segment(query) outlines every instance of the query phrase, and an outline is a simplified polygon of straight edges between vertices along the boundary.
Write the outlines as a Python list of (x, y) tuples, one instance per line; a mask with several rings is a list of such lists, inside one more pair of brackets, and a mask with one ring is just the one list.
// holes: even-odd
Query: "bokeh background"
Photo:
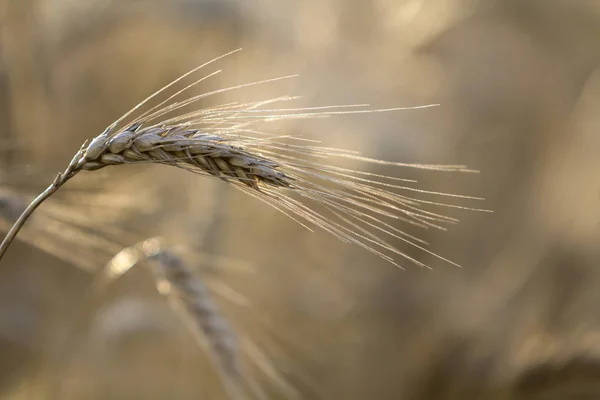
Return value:
[[(218, 182), (165, 168), (124, 168), (77, 177), (71, 184), (71, 202), (56, 213), (81, 220), (88, 236), (42, 227), (53, 244), (44, 250), (38, 235), (28, 243), (16, 242), (0, 267), (0, 397), (10, 399), (226, 399), (207, 358), (155, 289), (153, 281), (143, 268), (133, 270), (89, 300), (94, 266), (100, 268), (121, 248), (155, 235), (163, 235), (195, 256), (193, 264), (211, 285), (226, 317), (243, 333), (259, 344), (279, 372), (307, 399), (600, 399), (600, 2), (593, 0), (371, 0), (101, 0), (3, 0), (0, 7), (0, 183), (3, 189), (33, 194), (50, 181), (80, 146), (148, 94), (193, 67), (236, 48), (245, 50), (225, 62), (225, 74), (207, 88), (297, 73), (301, 75), (290, 83), (257, 87), (234, 96), (267, 98), (289, 93), (303, 96), (304, 105), (368, 103), (379, 108), (437, 103), (442, 106), (426, 110), (312, 120), (285, 124), (285, 130), (385, 159), (402, 162), (466, 164), (481, 174), (454, 174), (369, 167), (375, 172), (417, 178), (425, 188), (486, 197), (484, 206), (495, 213), (459, 212), (461, 223), (446, 232), (419, 232), (435, 251), (463, 265), (459, 269), (411, 252), (434, 268), (428, 271), (408, 264), (404, 272), (359, 249), (341, 243), (323, 233), (309, 233), (271, 209)], [(274, 399), (291, 397), (272, 376), (257, 377)], [(94, 235), (110, 232), (110, 244)]]

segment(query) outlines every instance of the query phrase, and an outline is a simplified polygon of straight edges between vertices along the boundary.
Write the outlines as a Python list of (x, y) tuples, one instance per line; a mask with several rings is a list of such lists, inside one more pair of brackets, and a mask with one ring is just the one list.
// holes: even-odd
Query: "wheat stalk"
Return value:
[(253, 127), (258, 123), (282, 119), (319, 117), (344, 114), (370, 113), (405, 109), (355, 109), (362, 106), (340, 106), (264, 109), (266, 105), (295, 99), (288, 96), (246, 104), (231, 103), (182, 114), (181, 109), (210, 96), (246, 87), (277, 81), (288, 77), (265, 80), (221, 89), (191, 97), (181, 101), (171, 101), (192, 87), (217, 74), (220, 70), (196, 80), (120, 128), (124, 120), (154, 97), (201, 68), (230, 54), (228, 53), (196, 68), (154, 93), (112, 124), (102, 133), (81, 147), (63, 172), (58, 174), (50, 186), (31, 202), (14, 224), (0, 245), (0, 260), (23, 225), (35, 209), (78, 173), (116, 165), (147, 163), (175, 166), (196, 173), (220, 178), (243, 192), (268, 204), (308, 228), (312, 224), (347, 242), (356, 244), (397, 266), (396, 255), (422, 266), (427, 265), (399, 250), (378, 235), (387, 235), (452, 264), (456, 264), (428, 250), (425, 242), (393, 226), (390, 221), (401, 221), (425, 228), (445, 229), (443, 225), (458, 220), (421, 208), (425, 204), (458, 208), (474, 209), (431, 200), (417, 199), (397, 192), (408, 192), (465, 199), (479, 199), (474, 197), (428, 191), (408, 186), (409, 180), (342, 168), (323, 161), (333, 158), (347, 158), (362, 162), (443, 171), (471, 171), (462, 166), (445, 166), (396, 163), (368, 158), (354, 152), (306, 144), (292, 144), (293, 138), (286, 136), (269, 136)]
[[(144, 190), (144, 186), (134, 183), (138, 195), (143, 194), (141, 199), (137, 196), (123, 195), (118, 192), (123, 182), (113, 179), (109, 187), (98, 186), (93, 179), (85, 182), (78, 182), (45, 202), (44, 207), (38, 211), (20, 233), (17, 239), (62, 260), (87, 271), (97, 270), (99, 260), (106, 260), (122, 249), (122, 243), (127, 242), (138, 236), (135, 231), (120, 227), (130, 214), (151, 211), (157, 206), (151, 201), (144, 201), (145, 197), (151, 199), (152, 192)], [(7, 232), (27, 207), (32, 197), (24, 184), (38, 179), (38, 173), (30, 174), (20, 177), (19, 181), (0, 185), (0, 232)], [(145, 174), (136, 177), (141, 185), (147, 181)], [(91, 206), (97, 211), (93, 213), (88, 212)]]

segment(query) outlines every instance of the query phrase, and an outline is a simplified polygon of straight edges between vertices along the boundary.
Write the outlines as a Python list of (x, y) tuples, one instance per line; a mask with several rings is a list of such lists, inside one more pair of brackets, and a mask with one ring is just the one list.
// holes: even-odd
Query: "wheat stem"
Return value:
[(81, 162), (86, 144), (85, 142), (63, 173), (59, 173), (51, 184), (27, 206), (13, 225), (5, 237), (0, 245), (0, 261), (3, 257), (8, 248), (18, 233), (35, 210), (47, 199), (51, 196), (63, 185), (77, 173), (81, 168)]
[(22, 227), (37, 207), (54, 193), (55, 193), (64, 182), (62, 179), (62, 174), (59, 174), (54, 182), (45, 190), (31, 202), (25, 210), (19, 217), (7, 234), (0, 245), (0, 260), (1, 260), (6, 251)]

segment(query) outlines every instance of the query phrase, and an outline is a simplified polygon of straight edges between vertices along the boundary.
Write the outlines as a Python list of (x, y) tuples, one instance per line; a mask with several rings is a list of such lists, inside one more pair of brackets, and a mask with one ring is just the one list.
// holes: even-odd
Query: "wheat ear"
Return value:
[(247, 398), (244, 384), (246, 377), (243, 371), (237, 334), (214, 302), (208, 289), (197, 275), (186, 264), (179, 256), (169, 249), (157, 238), (152, 238), (138, 243), (124, 249), (113, 257), (106, 267), (104, 277), (107, 282), (121, 276), (133, 267), (144, 261), (148, 260), (152, 262), (152, 270), (159, 293), (167, 297), (172, 308), (193, 334), (198, 343), (206, 350), (216, 368), (224, 388), (231, 399), (236, 400), (242, 400)]
[(182, 129), (178, 127), (160, 127), (137, 130), (141, 125), (137, 124), (111, 137), (108, 130), (94, 139), (89, 145), (81, 148), (63, 173), (59, 173), (51, 185), (32, 201), (15, 222), (0, 246), (0, 259), (21, 228), (38, 206), (51, 196), (70, 179), (82, 170), (95, 170), (109, 165), (128, 164), (144, 161), (198, 169), (227, 180), (234, 179), (256, 189), (259, 182), (278, 187), (290, 187), (292, 179), (276, 169), (277, 164), (259, 156), (254, 155), (242, 149), (223, 142), (221, 138), (200, 133), (196, 130)]
[(460, 165), (445, 166), (396, 163), (368, 158), (355, 152), (305, 144), (292, 144), (281, 140), (301, 140), (288, 136), (269, 136), (253, 127), (258, 122), (269, 122), (274, 120), (401, 110), (406, 108), (382, 109), (355, 109), (363, 105), (296, 108), (262, 109), (265, 105), (295, 99), (290, 97), (283, 97), (247, 104), (231, 103), (191, 112), (166, 116), (207, 97), (245, 87), (273, 82), (290, 77), (277, 78), (224, 88), (178, 101), (169, 102), (187, 90), (219, 72), (209, 74), (193, 82), (142, 114), (121, 128), (117, 128), (126, 118), (150, 100), (187, 76), (224, 55), (189, 72), (151, 95), (111, 125), (89, 143), (82, 146), (64, 172), (59, 174), (51, 185), (29, 205), (13, 226), (0, 246), (0, 259), (31, 213), (66, 182), (82, 170), (92, 171), (112, 165), (147, 163), (170, 165), (224, 180), (243, 192), (268, 204), (309, 229), (309, 225), (317, 226), (345, 242), (355, 244), (397, 266), (394, 256), (400, 256), (422, 267), (427, 265), (399, 250), (378, 235), (387, 235), (449, 263), (459, 265), (425, 248), (427, 243), (399, 229), (385, 219), (400, 221), (420, 227), (444, 229), (443, 224), (456, 223), (456, 219), (423, 209), (422, 204), (467, 209), (473, 208), (416, 198), (394, 192), (399, 191), (428, 195), (482, 200), (474, 197), (429, 191), (397, 183), (415, 181), (338, 167), (322, 161), (334, 158), (346, 158), (365, 163), (443, 171), (471, 171)]
[(198, 343), (205, 343), (212, 360), (218, 371), (227, 392), (233, 400), (241, 400), (246, 398), (244, 387), (244, 375), (239, 354), (239, 347), (237, 335), (211, 298), (210, 294), (203, 283), (176, 254), (167, 250), (161, 250), (150, 256), (158, 268), (154, 269), (157, 277), (158, 287), (162, 294), (167, 296), (173, 308), (193, 333)]

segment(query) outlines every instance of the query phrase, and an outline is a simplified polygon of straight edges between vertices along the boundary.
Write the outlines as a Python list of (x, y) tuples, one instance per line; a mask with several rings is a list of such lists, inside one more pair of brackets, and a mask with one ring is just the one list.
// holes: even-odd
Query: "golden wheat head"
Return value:
[[(446, 203), (435, 198), (452, 196), (461, 200), (479, 198), (425, 190), (412, 186), (415, 181), (337, 166), (331, 160), (342, 158), (351, 159), (358, 162), (442, 171), (471, 171), (460, 165), (429, 165), (396, 163), (365, 157), (356, 152), (314, 145), (287, 135), (269, 135), (255, 125), (282, 119), (323, 117), (335, 115), (396, 111), (404, 108), (382, 109), (365, 109), (363, 105), (265, 109), (266, 105), (294, 100), (286, 96), (253, 103), (229, 103), (184, 113), (182, 109), (208, 97), (242, 88), (277, 81), (288, 77), (265, 80), (225, 88), (178, 100), (178, 96), (220, 72), (219, 70), (201, 77), (130, 121), (125, 120), (158, 95), (198, 70), (230, 54), (228, 53), (196, 68), (154, 93), (112, 124), (78, 151), (65, 171), (59, 174), (49, 188), (30, 204), (11, 230), (0, 247), (0, 258), (31, 212), (68, 180), (82, 171), (92, 171), (109, 166), (145, 163), (175, 166), (195, 173), (219, 178), (245, 193), (266, 203), (308, 228), (316, 226), (346, 242), (356, 244), (399, 267), (397, 256), (422, 266), (426, 264), (398, 249), (390, 240), (397, 240), (452, 264), (456, 264), (427, 249), (427, 243), (397, 227), (397, 221), (425, 228), (445, 229), (444, 224), (455, 223), (456, 219), (425, 209), (427, 205), (469, 209), (475, 208)], [(418, 198), (408, 193), (417, 193)]]

